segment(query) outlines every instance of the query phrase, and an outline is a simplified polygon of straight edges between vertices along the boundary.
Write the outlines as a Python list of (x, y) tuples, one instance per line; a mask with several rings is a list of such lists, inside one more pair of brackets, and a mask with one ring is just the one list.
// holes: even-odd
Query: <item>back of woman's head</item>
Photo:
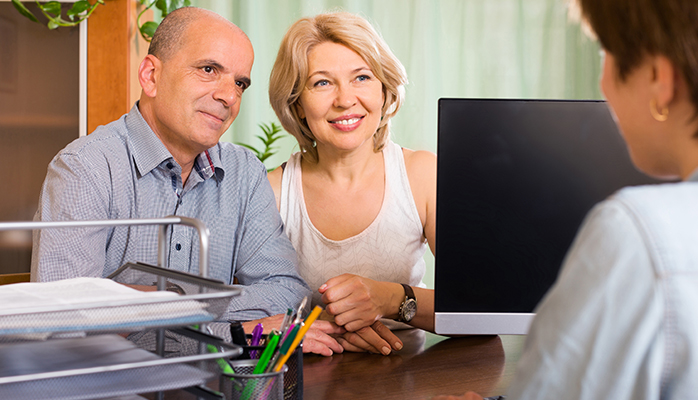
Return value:
[(307, 124), (298, 114), (298, 100), (308, 78), (308, 54), (318, 44), (329, 42), (343, 45), (359, 54), (371, 68), (373, 73), (382, 84), (385, 101), (382, 110), (382, 118), (374, 138), (374, 151), (380, 151), (389, 139), (389, 130), (390, 120), (400, 108), (404, 98), (404, 85), (408, 82), (404, 68), (385, 42), (372, 26), (362, 17), (347, 12), (334, 12), (301, 19), (291, 26), (282, 40), (270, 77), (269, 92), (270, 102), (284, 128), (298, 140), (304, 158), (317, 162), (317, 153), (313, 145), (314, 137)]
[(614, 56), (620, 79), (624, 80), (631, 71), (641, 63), (646, 55), (662, 55), (668, 58), (684, 77), (694, 106), (698, 111), (698, 1), (694, 0), (575, 0), (583, 19), (599, 40), (603, 48)]

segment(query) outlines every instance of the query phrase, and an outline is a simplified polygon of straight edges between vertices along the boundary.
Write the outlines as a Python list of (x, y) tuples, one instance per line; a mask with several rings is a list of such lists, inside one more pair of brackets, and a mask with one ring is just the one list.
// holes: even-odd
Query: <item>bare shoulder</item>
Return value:
[(282, 182), (283, 172), (283, 167), (278, 167), (267, 174), (267, 177), (273, 190), (276, 202), (277, 208), (280, 208), (280, 198)]
[(403, 153), (408, 177), (412, 181), (425, 182), (436, 181), (437, 156), (434, 153), (423, 150), (414, 151), (409, 149), (403, 148)]
[(282, 181), (283, 171), (282, 167), (278, 167), (273, 170), (269, 172), (268, 171), (267, 177), (272, 187), (276, 192), (278, 187), (280, 189)]

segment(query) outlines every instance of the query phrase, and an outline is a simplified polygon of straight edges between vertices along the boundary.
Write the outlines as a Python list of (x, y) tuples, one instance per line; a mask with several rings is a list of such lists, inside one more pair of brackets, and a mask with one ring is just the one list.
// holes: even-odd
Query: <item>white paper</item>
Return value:
[(161, 326), (168, 325), (185, 325), (213, 320), (214, 316), (207, 313), (203, 304), (195, 300), (187, 300), (176, 293), (165, 291), (142, 292), (107, 279), (95, 278), (77, 278), (52, 282), (26, 283), (0, 286), (0, 335), (21, 335), (57, 332), (73, 332), (87, 330), (125, 329), (141, 329), (144, 323)]

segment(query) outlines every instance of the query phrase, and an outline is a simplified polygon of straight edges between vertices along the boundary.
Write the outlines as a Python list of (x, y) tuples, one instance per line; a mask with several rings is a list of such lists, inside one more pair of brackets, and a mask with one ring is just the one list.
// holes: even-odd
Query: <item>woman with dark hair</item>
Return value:
[[(601, 87), (626, 142), (634, 164), (646, 174), (662, 178), (680, 178), (682, 182), (623, 189), (595, 207), (588, 216), (565, 261), (558, 280), (539, 306), (507, 399), (685, 399), (698, 397), (698, 193), (698, 2), (694, 0), (578, 0), (577, 5), (584, 22), (597, 37), (605, 52)], [(474, 399), (480, 397), (469, 392), (464, 398)]]

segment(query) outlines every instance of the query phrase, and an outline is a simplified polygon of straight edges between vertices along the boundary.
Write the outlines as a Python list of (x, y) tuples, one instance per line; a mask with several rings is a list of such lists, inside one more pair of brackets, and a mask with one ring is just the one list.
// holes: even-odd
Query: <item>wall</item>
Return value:
[[(40, 188), (46, 173), (46, 167), (54, 155), (68, 143), (78, 137), (78, 29), (74, 28), (52, 31), (21, 16), (10, 3), (2, 2), (0, 6), (0, 108), (0, 169), (2, 176), (0, 183), (0, 221), (32, 220), (37, 207)], [(0, 232), (0, 273), (28, 272), (31, 249), (31, 232), (27, 231)]]

